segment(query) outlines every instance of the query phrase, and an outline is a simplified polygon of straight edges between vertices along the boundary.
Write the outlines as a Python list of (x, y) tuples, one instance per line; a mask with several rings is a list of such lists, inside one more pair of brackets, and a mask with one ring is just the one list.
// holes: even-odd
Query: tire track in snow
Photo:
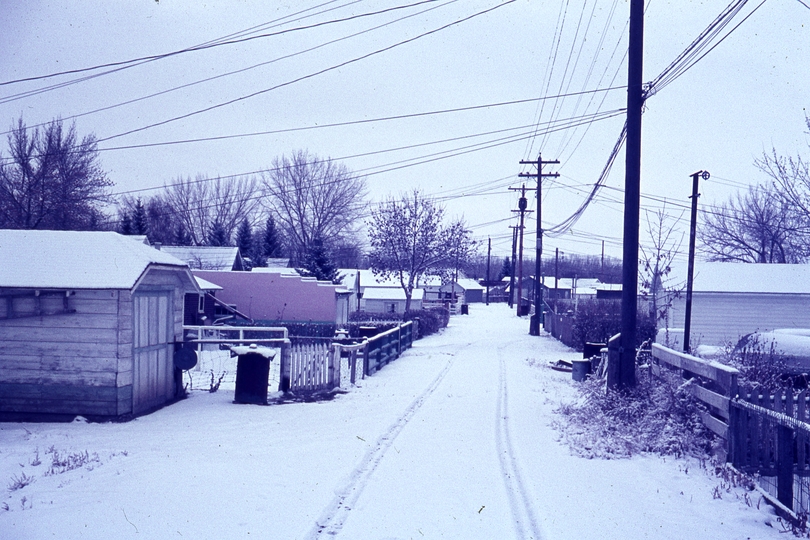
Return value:
[(335, 537), (341, 530), (351, 510), (355, 505), (379, 464), (393, 444), (395, 439), (425, 402), (435, 391), (453, 365), (454, 359), (452, 355), (447, 364), (424, 391), (418, 396), (414, 400), (391, 426), (378, 438), (374, 447), (369, 450), (361, 462), (350, 475), (347, 485), (338, 491), (335, 497), (322, 514), (306, 537), (309, 540), (316, 540), (323, 537)]
[(499, 350), (499, 372), (498, 397), (496, 407), (496, 448), (512, 515), (512, 519), (516, 538), (538, 540), (542, 538), (531, 500), (527, 493), (518, 461), (515, 455), (509, 426), (508, 403), (508, 392), (506, 376), (506, 365), (502, 352)]

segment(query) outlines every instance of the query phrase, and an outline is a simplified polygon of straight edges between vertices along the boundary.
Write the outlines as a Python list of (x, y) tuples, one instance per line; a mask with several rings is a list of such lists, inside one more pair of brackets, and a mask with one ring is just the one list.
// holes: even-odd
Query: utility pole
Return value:
[(491, 252), (491, 237), (488, 237), (488, 248), (487, 261), (486, 284), (486, 305), (489, 305), (490, 287), (490, 274)]
[(627, 102), (627, 128), (623, 241), (621, 338), (618, 351), (614, 352), (609, 362), (607, 383), (610, 388), (630, 388), (636, 385), (635, 369), (636, 343), (639, 230), (640, 198), (642, 109), (644, 101), (643, 80), (643, 42), (644, 0), (630, 0), (628, 67)]
[(689, 354), (690, 344), (691, 322), (692, 302), (693, 282), (695, 247), (697, 211), (697, 202), (700, 195), (698, 191), (699, 177), (707, 181), (710, 177), (709, 171), (699, 171), (691, 175), (693, 181), (692, 185), (691, 206), (690, 235), (688, 261), (687, 290), (686, 295), (685, 316), (683, 346), (683, 351)]
[(559, 160), (547, 161), (543, 161), (541, 154), (538, 154), (537, 162), (520, 160), (519, 164), (536, 164), (537, 170), (537, 174), (527, 173), (520, 173), (519, 177), (533, 177), (537, 179), (537, 187), (536, 191), (537, 205), (536, 249), (535, 272), (535, 315), (530, 318), (530, 335), (538, 336), (540, 333), (540, 325), (543, 324), (543, 311), (542, 262), (543, 241), (542, 220), (542, 179), (545, 177), (559, 177), (559, 173), (542, 174), (542, 166), (545, 164), (559, 164)]
[(510, 284), (509, 289), (510, 293), (509, 296), (509, 304), (510, 310), (514, 305), (514, 291), (516, 263), (517, 235), (518, 227), (514, 226), (510, 226), (513, 230), (512, 255), (510, 266)]
[(559, 259), (559, 248), (555, 248), (555, 299), (559, 297), (558, 289), (559, 289), (558, 285), (559, 275), (558, 269)]
[(600, 271), (601, 280), (604, 280), (604, 268), (605, 246), (605, 242), (603, 239), (601, 242), (601, 273)]
[(518, 210), (513, 210), (513, 212), (520, 212), (520, 219), (518, 228), (519, 232), (519, 251), (518, 255), (519, 259), (518, 267), (517, 304), (517, 315), (522, 317), (522, 293), (523, 271), (523, 242), (524, 232), (525, 212), (532, 212), (527, 209), (527, 200), (525, 196), (525, 183), (521, 188), (508, 188), (511, 190), (521, 189), (521, 196), (518, 202)]

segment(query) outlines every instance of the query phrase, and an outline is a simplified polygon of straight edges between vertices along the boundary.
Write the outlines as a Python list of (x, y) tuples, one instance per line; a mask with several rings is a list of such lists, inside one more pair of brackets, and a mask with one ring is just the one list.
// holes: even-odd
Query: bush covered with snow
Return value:
[(703, 425), (699, 415), (699, 406), (695, 399), (685, 390), (685, 386), (672, 375), (664, 376), (674, 380), (660, 380), (643, 375), (639, 377), (637, 387), (628, 391), (607, 391), (605, 381), (601, 379), (589, 378), (579, 386), (580, 394), (576, 402), (561, 405), (557, 412), (563, 417), (555, 423), (563, 439), (575, 454), (585, 457), (606, 459), (625, 458), (642, 453), (653, 453), (662, 455), (708, 457), (717, 442), (713, 435)]
[[(608, 339), (621, 331), (621, 301), (609, 299), (589, 299), (576, 302), (569, 300), (558, 300), (558, 309), (563, 312), (570, 311), (573, 315), (571, 342), (566, 344), (580, 351), (586, 342), (601, 343), (607, 343)], [(641, 345), (644, 341), (653, 340), (655, 335), (655, 326), (652, 317), (644, 310), (640, 309), (637, 313), (637, 346)]]
[(444, 308), (433, 308), (407, 312), (405, 319), (410, 320), (419, 319), (419, 338), (434, 334), (443, 328), (447, 327), (449, 322), (450, 314), (448, 310)]
[(728, 345), (717, 359), (741, 371), (738, 380), (738, 385), (770, 391), (793, 386), (795, 377), (785, 375), (789, 371), (785, 355), (777, 348), (777, 344), (772, 341), (761, 340), (757, 334), (752, 334), (744, 337), (734, 346)]

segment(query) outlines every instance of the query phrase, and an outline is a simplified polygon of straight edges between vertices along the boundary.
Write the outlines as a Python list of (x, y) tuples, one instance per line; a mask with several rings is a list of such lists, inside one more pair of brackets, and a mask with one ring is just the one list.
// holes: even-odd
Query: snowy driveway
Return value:
[[(776, 523), (772, 513), (752, 496), (747, 503), (741, 491), (715, 491), (720, 483), (693, 462), (647, 457), (610, 461), (588, 460), (572, 456), (550, 424), (559, 401), (575, 397), (570, 375), (547, 369), (548, 361), (578, 356), (552, 339), (527, 335), (528, 320), (518, 319), (502, 305), (473, 305), (469, 316), (454, 317), (444, 334), (419, 341), (410, 351), (347, 394), (328, 402), (287, 404), (267, 407), (232, 404), (233, 390), (223, 389), (216, 393), (194, 392), (189, 399), (126, 424), (0, 424), (0, 479), (8, 485), (24, 473), (33, 483), (3, 495), (0, 505), (0, 539), (142, 538), (400, 539), (421, 538), (494, 539), (732, 539), (785, 537), (765, 522)], [(63, 472), (52, 467), (53, 457), (88, 453), (82, 466)]]

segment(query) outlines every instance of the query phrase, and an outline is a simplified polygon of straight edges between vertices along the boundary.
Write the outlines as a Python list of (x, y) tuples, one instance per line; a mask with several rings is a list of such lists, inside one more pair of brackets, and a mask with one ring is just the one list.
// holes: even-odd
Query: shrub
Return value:
[(786, 360), (783, 354), (777, 350), (774, 342), (760, 341), (760, 337), (754, 333), (742, 338), (735, 347), (727, 345), (721, 357), (721, 361), (730, 365), (740, 371), (738, 384), (762, 389), (770, 392), (793, 385), (793, 378), (785, 375), (787, 369)]
[(589, 378), (579, 386), (581, 396), (576, 402), (562, 405), (558, 411), (567, 421), (554, 423), (572, 450), (580, 456), (590, 458), (625, 458), (640, 453), (648, 452), (663, 455), (708, 457), (716, 440), (702, 423), (697, 402), (680, 382), (667, 373), (663, 381), (637, 376), (638, 383), (634, 389), (623, 391), (606, 391), (605, 380)]
[(30, 484), (34, 482), (34, 476), (27, 476), (23, 471), (19, 477), (13, 476), (7, 488), (9, 492), (15, 491), (21, 489)]
[(411, 320), (418, 319), (418, 334), (420, 338), (437, 333), (441, 329), (447, 327), (450, 315), (448, 310), (444, 308), (431, 308), (408, 312), (405, 316), (405, 320)]
[[(579, 301), (577, 305), (577, 311), (573, 314), (574, 320), (572, 334), (573, 344), (568, 344), (581, 352), (586, 342), (601, 343), (607, 343), (610, 338), (621, 331), (621, 300), (588, 299)], [(638, 309), (637, 314), (636, 347), (647, 341), (653, 341), (655, 336), (655, 325), (652, 317), (642, 309)], [(573, 310), (574, 306), (573, 301), (559, 301), (560, 310)]]

